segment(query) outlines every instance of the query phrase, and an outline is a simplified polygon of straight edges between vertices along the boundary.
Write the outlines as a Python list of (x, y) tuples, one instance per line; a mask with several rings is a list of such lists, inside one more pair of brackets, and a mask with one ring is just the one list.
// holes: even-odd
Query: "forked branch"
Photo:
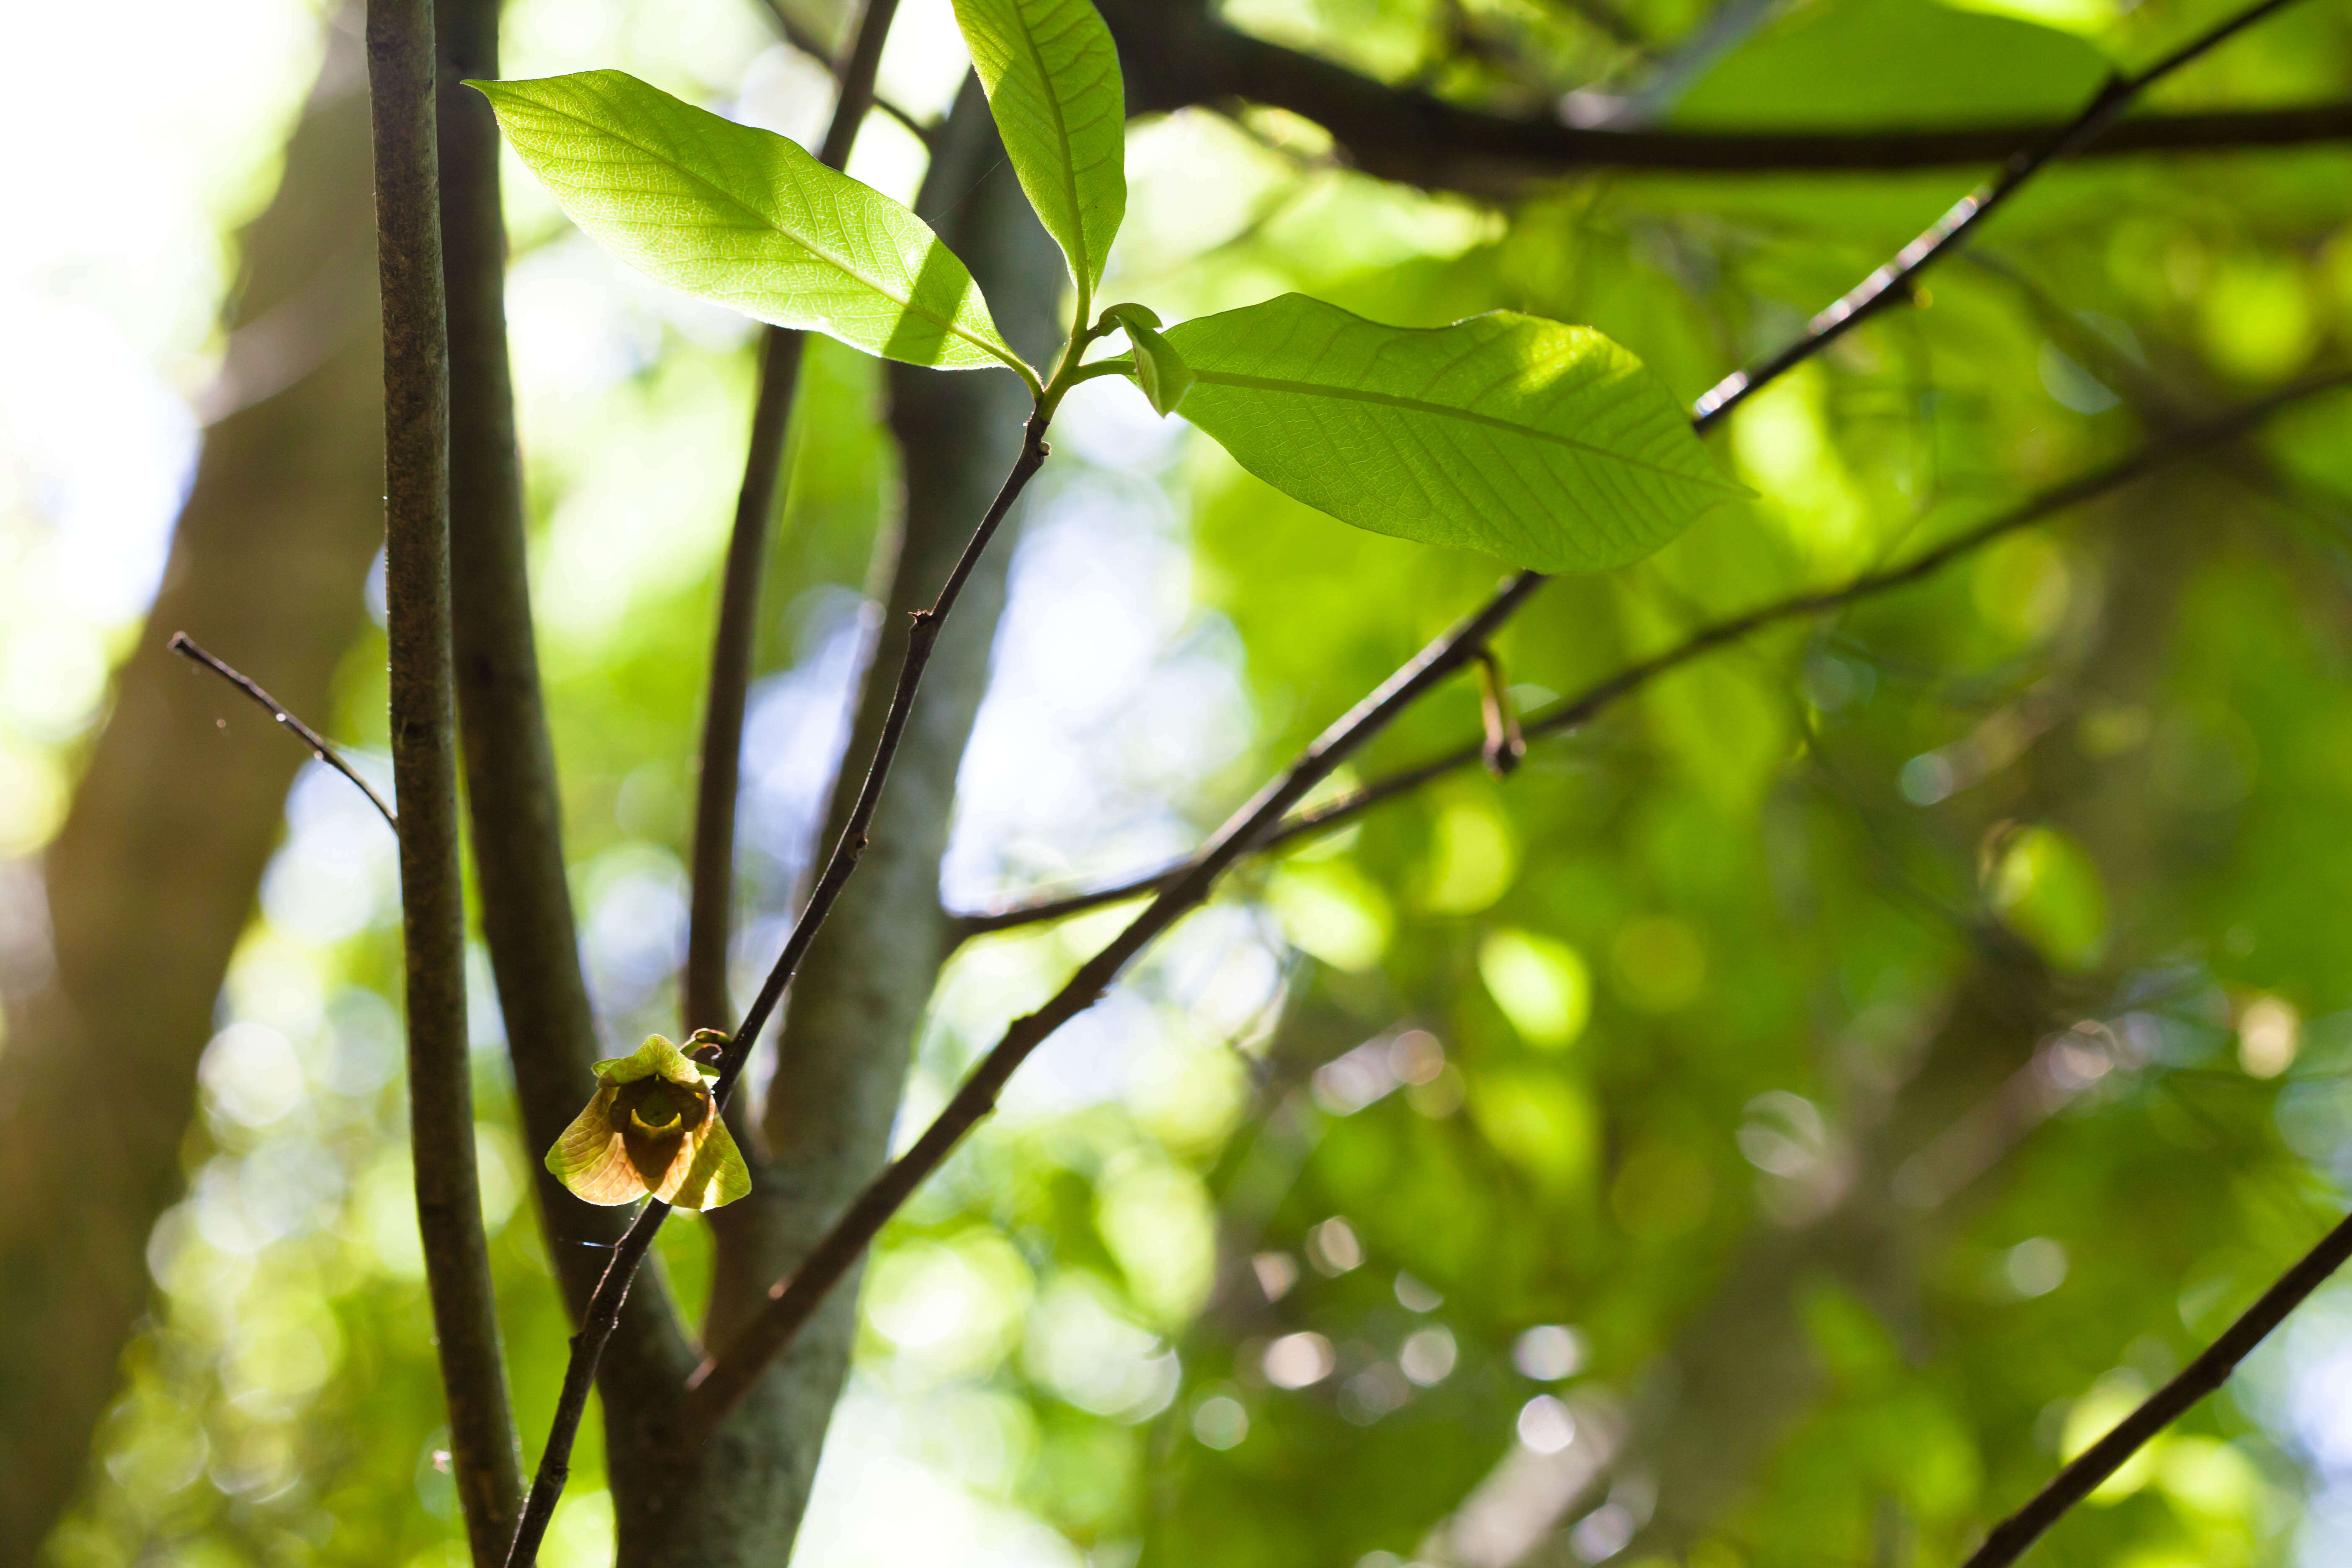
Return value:
[[(1042, 411), (1028, 421), (1019, 458), (930, 608), (916, 615), (881, 734), (854, 808), (782, 952), (727, 1047), (712, 1093), (722, 1107), (730, 1099), (753, 1046), (867, 847), (867, 834), (908, 723), (921, 679), (944, 626), (970, 576), (1011, 509), (1045, 461), (1046, 416)], [(633, 1278), (671, 1208), (656, 1198), (646, 1202), (614, 1248), (575, 1334), (551, 1433), (506, 1560), (509, 1568), (531, 1564), (568, 1477), (571, 1451), (590, 1397), (604, 1344), (611, 1338)]]

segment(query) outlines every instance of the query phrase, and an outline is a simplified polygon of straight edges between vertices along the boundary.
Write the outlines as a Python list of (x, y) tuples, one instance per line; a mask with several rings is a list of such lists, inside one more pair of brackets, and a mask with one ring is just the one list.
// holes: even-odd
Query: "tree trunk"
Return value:
[(184, 628), (308, 716), (323, 715), (336, 663), (364, 625), (360, 588), (382, 536), (382, 470), (368, 115), (353, 35), (335, 28), (320, 83), (292, 136), (279, 194), (244, 236), (245, 269), (222, 385), (229, 400), (249, 400), (211, 426), (147, 628), (118, 679), (113, 710), (44, 868), (50, 939), (46, 951), (22, 954), (7, 969), (8, 1068), (0, 1099), (0, 1568), (29, 1563), (81, 1482), (96, 1423), (117, 1390), (119, 1356), (149, 1298), (145, 1249), (153, 1222), (179, 1196), (197, 1059), (212, 1034), (215, 1000), (280, 827), (284, 795), (305, 753), (242, 698), (165, 650), (170, 633)]

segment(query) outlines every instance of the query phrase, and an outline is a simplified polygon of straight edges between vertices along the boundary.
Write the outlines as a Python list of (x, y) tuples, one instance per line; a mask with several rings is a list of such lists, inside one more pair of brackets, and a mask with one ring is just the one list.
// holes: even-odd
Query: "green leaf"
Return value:
[(1062, 246), (1083, 307), (1101, 280), (1107, 255), (1125, 212), (1124, 94), (1117, 51), (1108, 29), (1089, 0), (953, 0), (956, 16), (1016, 174), (1046, 230)]
[(1718, 474), (1666, 389), (1632, 354), (1594, 330), (1498, 311), (1432, 331), (1388, 327), (1294, 293), (1255, 306), (1178, 324), (1166, 334), (1196, 378), (1182, 412), (1252, 472), (1281, 490), (1359, 527), (1420, 542), (1480, 551), (1545, 572), (1602, 570), (1654, 552), (1714, 504), (1743, 491)]
[(659, 281), (775, 325), (820, 331), (881, 357), (944, 369), (975, 369), (1003, 363), (1033, 382), (1034, 375), (1001, 337), (967, 268), (922, 221), (899, 203), (825, 166), (786, 138), (701, 110), (620, 71), (602, 70), (533, 80), (472, 83), (490, 100), (509, 140), (572, 220), (615, 255)]
[(1160, 319), (1146, 307), (1132, 303), (1116, 305), (1104, 311), (1104, 319), (1118, 325), (1126, 333), (1133, 349), (1133, 368), (1129, 373), (1155, 410), (1164, 417), (1177, 410), (1193, 384), (1194, 373), (1158, 330)]

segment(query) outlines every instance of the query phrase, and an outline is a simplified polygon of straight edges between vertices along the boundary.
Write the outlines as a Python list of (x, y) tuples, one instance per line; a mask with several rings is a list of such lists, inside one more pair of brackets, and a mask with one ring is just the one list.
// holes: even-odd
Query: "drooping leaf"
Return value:
[(976, 369), (1002, 363), (1029, 374), (1001, 336), (968, 269), (922, 221), (898, 201), (825, 166), (788, 139), (695, 108), (621, 71), (603, 70), (532, 80), (474, 83), (488, 96), (510, 142), (573, 221), (615, 255), (663, 283), (776, 325), (821, 331), (880, 357), (943, 369)]
[(1720, 477), (1666, 389), (1629, 353), (1596, 331), (1499, 311), (1430, 331), (1388, 327), (1297, 294), (1171, 327), (1166, 336), (1196, 377), (1182, 411), (1259, 479), (1349, 523), (1414, 541), (1481, 551), (1542, 571), (1591, 571), (1618, 566), (1650, 553), (1738, 487)]
[(1161, 322), (1155, 313), (1140, 304), (1124, 303), (1105, 310), (1105, 318), (1117, 322), (1129, 339), (1134, 352), (1132, 377), (1158, 414), (1164, 416), (1176, 411), (1194, 382), (1193, 372), (1159, 330)]
[(1046, 230), (1061, 246), (1083, 300), (1099, 285), (1108, 252), (1126, 211), (1123, 86), (1115, 45), (1090, 0), (954, 0), (956, 16), (1014, 170)]

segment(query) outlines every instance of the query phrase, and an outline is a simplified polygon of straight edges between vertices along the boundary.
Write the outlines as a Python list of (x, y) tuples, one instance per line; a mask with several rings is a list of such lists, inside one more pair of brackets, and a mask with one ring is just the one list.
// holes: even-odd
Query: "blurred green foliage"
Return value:
[[(802, 1561), (1323, 1565), (1659, 1559), (1701, 1567), (1947, 1563), (2221, 1326), (2329, 1220), (2352, 1173), (2352, 834), (2345, 405), (2284, 417), (2244, 447), (2012, 538), (1893, 598), (1761, 637), (1666, 679), (1499, 781), (1465, 773), (1252, 870), (1029, 1067), (995, 1120), (893, 1226), (866, 1279), (863, 1342)], [(1556, 584), (1500, 644), (1521, 707), (1574, 691), (1706, 620), (1902, 556), (2032, 491), (2342, 354), (2352, 342), (2352, 158), (2312, 151), (2119, 161), (2056, 170), (1931, 280), (1927, 307), (1886, 318), (1754, 400), (1716, 440), (1753, 490), (1636, 568)], [(364, 806), (307, 774), (208, 1054), (187, 1198), (155, 1236), (156, 1300), (61, 1564), (457, 1563), (401, 1142), (390, 847)], [(1275, 494), (1112, 384), (1074, 393), (1025, 534), (946, 881), (953, 905), (1126, 871), (1182, 848), (1273, 767), (1494, 584), (1495, 562), (1355, 531)], [(607, 264), (516, 178), (514, 318), (546, 652), (587, 958), (613, 1040), (671, 1027), (688, 780), (716, 567), (751, 380), (746, 331)], [(1601, 328), (1686, 396), (1790, 333), (1957, 195), (1968, 177), (1578, 178), (1500, 209), (1372, 184), (1285, 116), (1186, 113), (1129, 128), (1130, 221), (1105, 285), (1175, 320), (1299, 287), (1399, 324), (1509, 307)], [(1690, 123), (1874, 123), (2051, 111), (2221, 13), (2184, 0), (1945, 10), (1925, 0), (1817, 0), (1682, 84)], [(896, 478), (871, 365), (824, 342), (809, 353), (747, 763), (746, 963), (761, 963), (805, 856)], [(2326, 1561), (2352, 1445), (2340, 1407), (2343, 1309), (2318, 1314), (2069, 1519), (2035, 1560), (2153, 1567)], [(1675, 0), (1235, 0), (1235, 23), (1391, 79), (1511, 110), (1667, 81), (1702, 8)], [(751, 5), (535, 0), (515, 8), (510, 74), (614, 65), (755, 121), (787, 72)], [(487, 1193), (524, 1431), (545, 1429), (565, 1333), (530, 1221), (485, 967), (476, 1001)], [(923, 1038), (907, 1122), (1100, 939), (1101, 915), (973, 943), (950, 963)], [(2163, 90), (2173, 109), (2340, 98), (2352, 76), (2352, 23), (2319, 4), (2284, 14)], [(1468, 680), (1416, 710), (1355, 770), (1361, 780), (1477, 732)], [(587, 1451), (544, 1561), (604, 1562), (611, 1531)], [(352, 650), (334, 732), (382, 746), (381, 639)], [(662, 1253), (691, 1307), (708, 1273), (707, 1233), (681, 1215)], [(919, 37), (886, 66), (885, 90), (941, 98)], [(906, 158), (877, 121), (862, 174), (906, 195)]]

